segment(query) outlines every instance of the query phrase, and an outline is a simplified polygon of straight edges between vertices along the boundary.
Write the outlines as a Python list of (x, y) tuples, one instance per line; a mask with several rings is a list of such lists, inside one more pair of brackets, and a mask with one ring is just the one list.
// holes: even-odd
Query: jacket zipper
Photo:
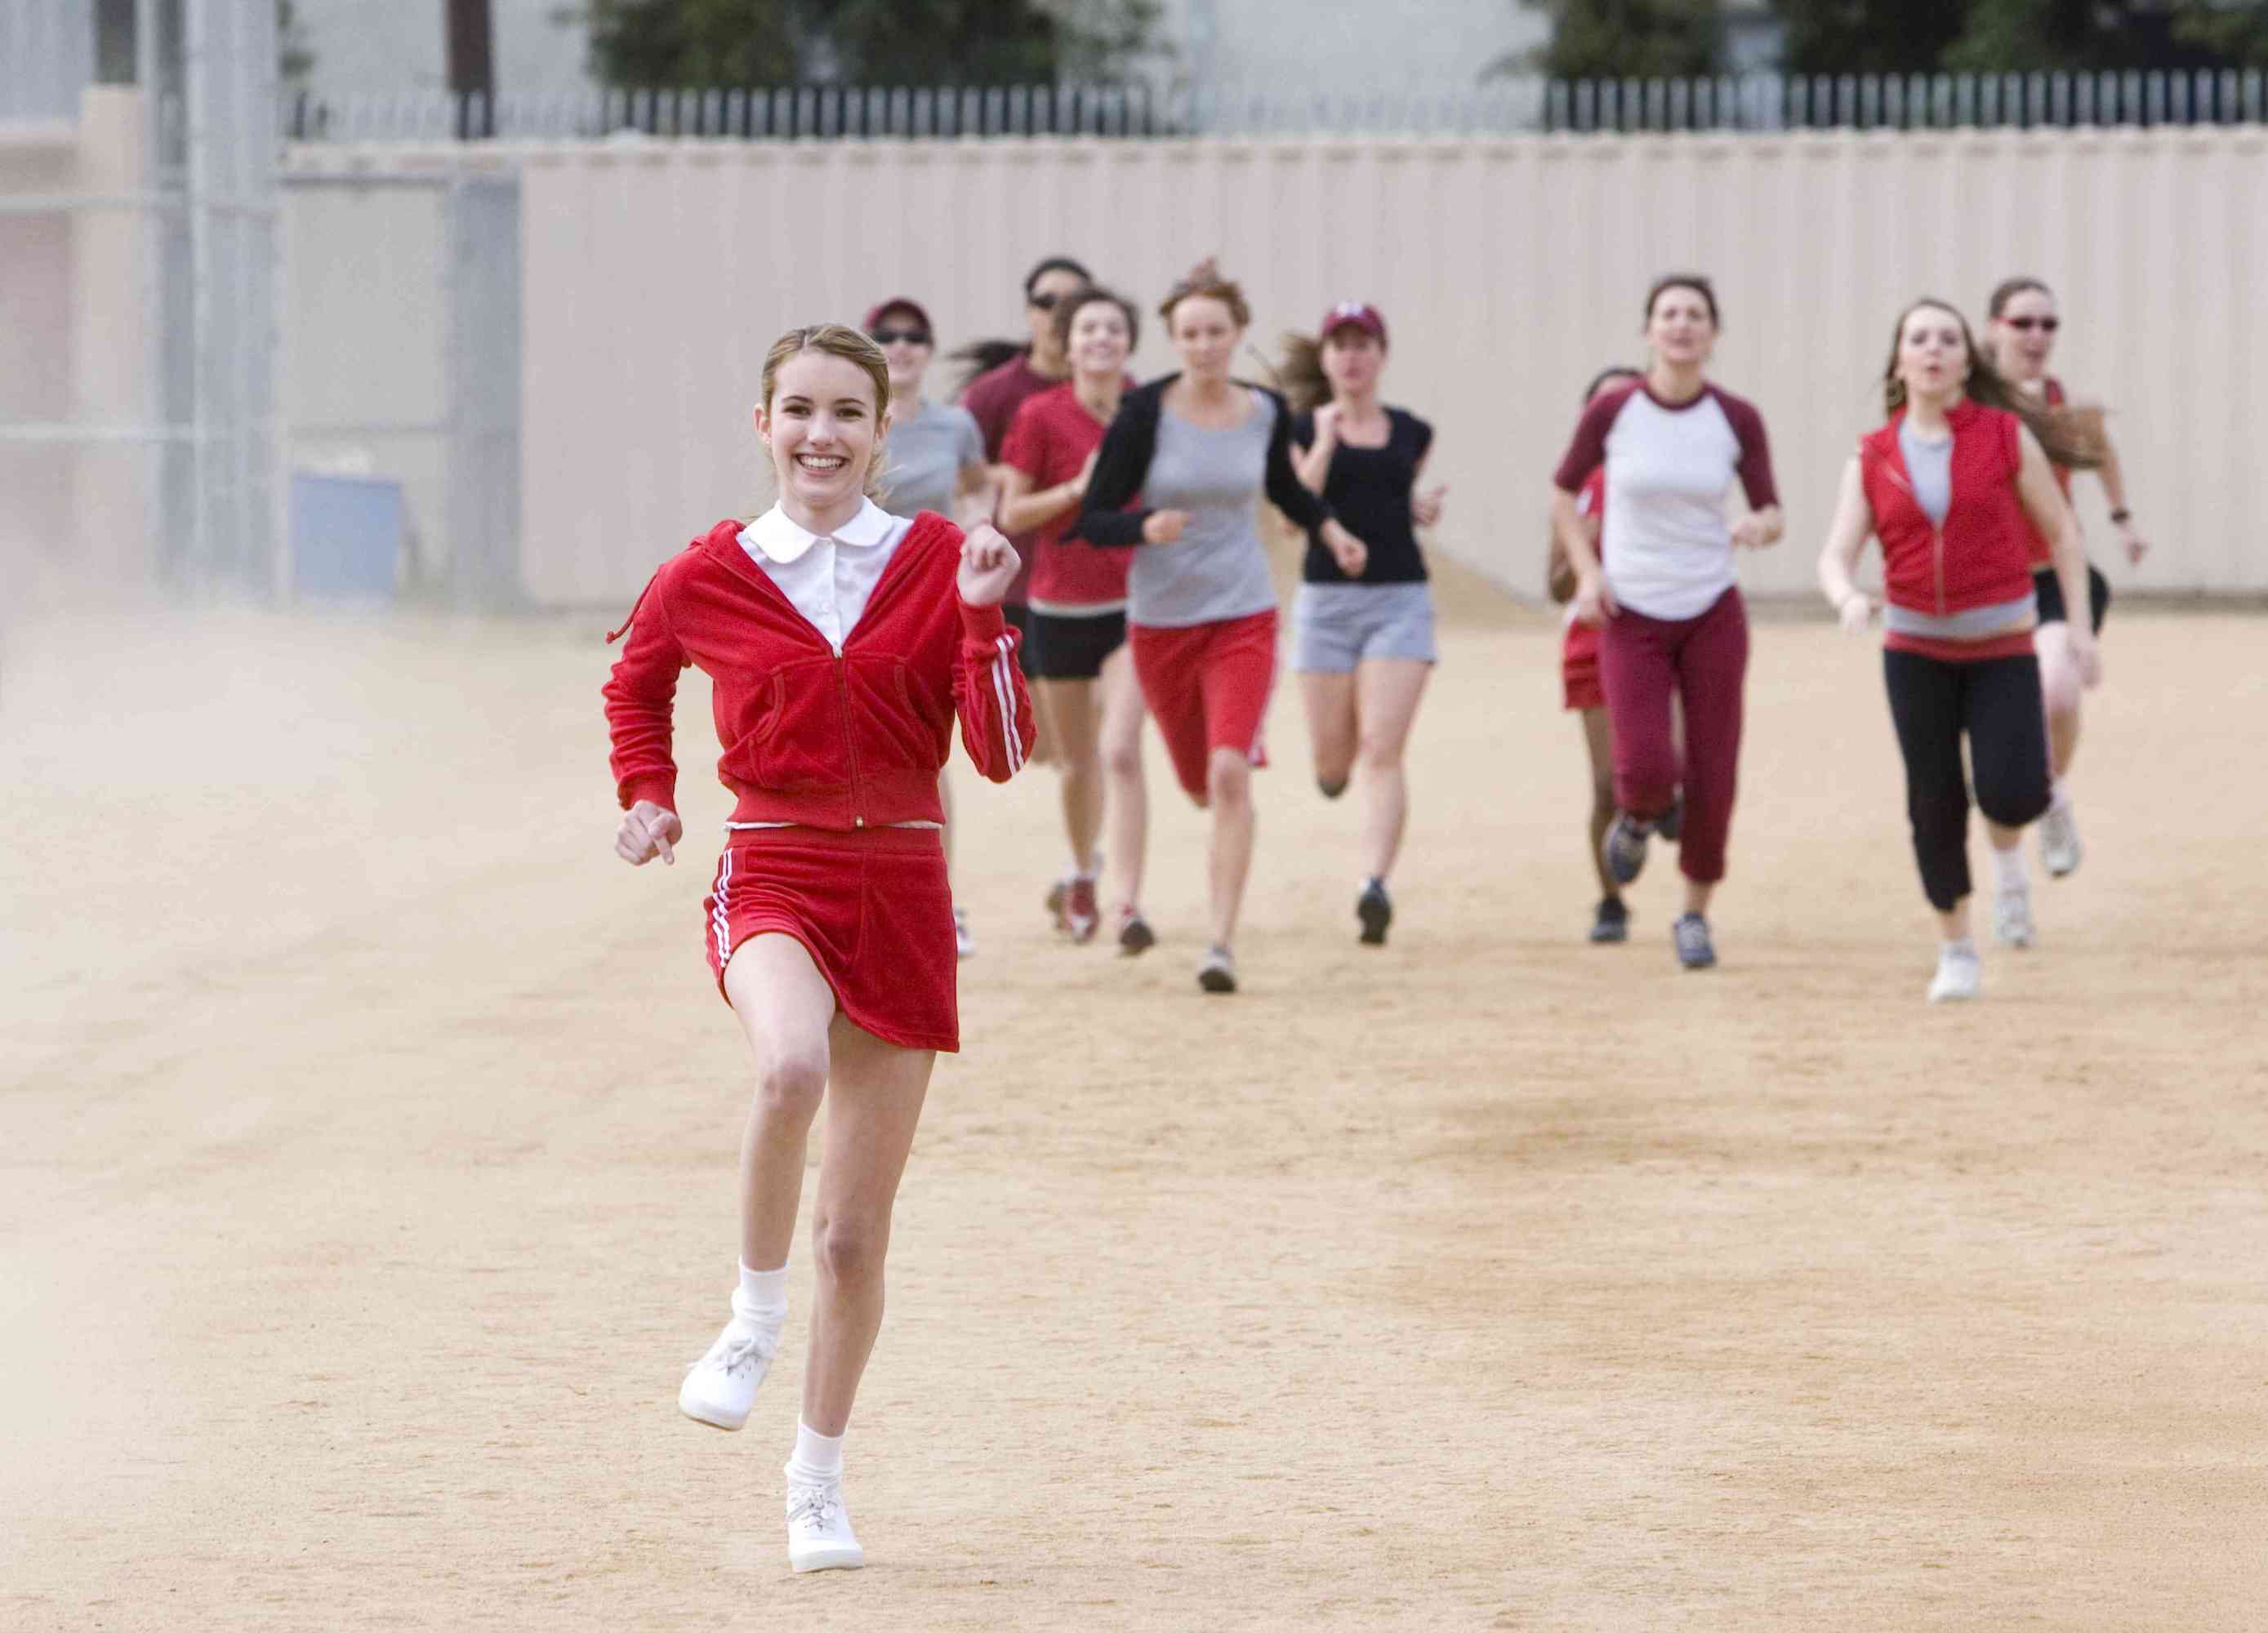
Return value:
[(839, 648), (835, 654), (835, 660), (845, 754), (850, 770), (850, 793), (855, 828), (864, 828), (863, 813), (860, 809), (858, 766), (850, 720), (850, 701), (848, 695), (846, 659)]
[[(1938, 616), (1947, 616), (1947, 598), (1945, 583), (1944, 537), (1941, 527), (1933, 524), (1932, 528), (1933, 544), (1933, 572)], [(1883, 474), (1913, 499), (1918, 510), (1918, 497), (1910, 482), (1886, 461), (1883, 467)]]

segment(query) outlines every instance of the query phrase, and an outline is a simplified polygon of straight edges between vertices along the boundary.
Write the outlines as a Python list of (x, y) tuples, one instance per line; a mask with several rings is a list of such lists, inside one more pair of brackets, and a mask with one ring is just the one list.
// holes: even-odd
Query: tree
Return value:
[(1554, 78), (1687, 77), (1717, 73), (1723, 58), (1724, 33), (1719, 0), (1521, 0), (1522, 5), (1549, 12), (1554, 27), (1549, 43), (1536, 51), (1513, 55), (1491, 65), (1488, 74), (1540, 70)]
[(1146, 46), (1159, 14), (1159, 0), (1086, 0), (1074, 10), (1064, 0), (593, 0), (588, 12), (594, 70), (608, 83), (630, 86), (737, 87), (822, 77), (872, 85), (1036, 83), (1070, 77), (1110, 77)]
[(2189, 69), (2249, 66), (2268, 63), (2268, 4), (2213, 0), (1771, 0), (1785, 29), (1784, 67), (1794, 73), (1955, 72)]

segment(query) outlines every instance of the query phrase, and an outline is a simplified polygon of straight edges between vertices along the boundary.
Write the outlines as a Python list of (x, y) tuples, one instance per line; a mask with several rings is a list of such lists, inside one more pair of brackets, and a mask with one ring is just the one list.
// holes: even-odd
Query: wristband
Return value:
[(2124, 507), (2112, 510), (2110, 513), (2110, 519), (2116, 525), (2124, 525), (2130, 522), (2132, 518), (2131, 511)]

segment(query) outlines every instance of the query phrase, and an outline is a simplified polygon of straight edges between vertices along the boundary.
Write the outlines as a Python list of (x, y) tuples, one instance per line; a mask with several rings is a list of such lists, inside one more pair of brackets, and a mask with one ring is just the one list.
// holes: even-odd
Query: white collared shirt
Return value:
[(828, 535), (814, 535), (792, 519), (777, 503), (741, 531), (738, 540), (749, 555), (839, 655), (892, 556), (911, 526), (911, 520), (892, 517), (869, 498), (852, 519)]

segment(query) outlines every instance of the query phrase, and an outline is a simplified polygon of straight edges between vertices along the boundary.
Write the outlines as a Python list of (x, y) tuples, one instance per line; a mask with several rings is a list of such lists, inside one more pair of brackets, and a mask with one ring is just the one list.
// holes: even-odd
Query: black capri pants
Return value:
[(1964, 773), (1962, 738), (1968, 737), (1977, 805), (1990, 820), (2007, 828), (2023, 828), (2047, 812), (2051, 795), (2048, 747), (2037, 659), (2030, 654), (1969, 662), (1952, 662), (1904, 651), (1885, 650), (1884, 667), (1890, 711), (1906, 768), (1909, 813), (1913, 846), (1926, 894), (1934, 908), (1948, 912), (1972, 890), (1966, 844), (1971, 773)]

